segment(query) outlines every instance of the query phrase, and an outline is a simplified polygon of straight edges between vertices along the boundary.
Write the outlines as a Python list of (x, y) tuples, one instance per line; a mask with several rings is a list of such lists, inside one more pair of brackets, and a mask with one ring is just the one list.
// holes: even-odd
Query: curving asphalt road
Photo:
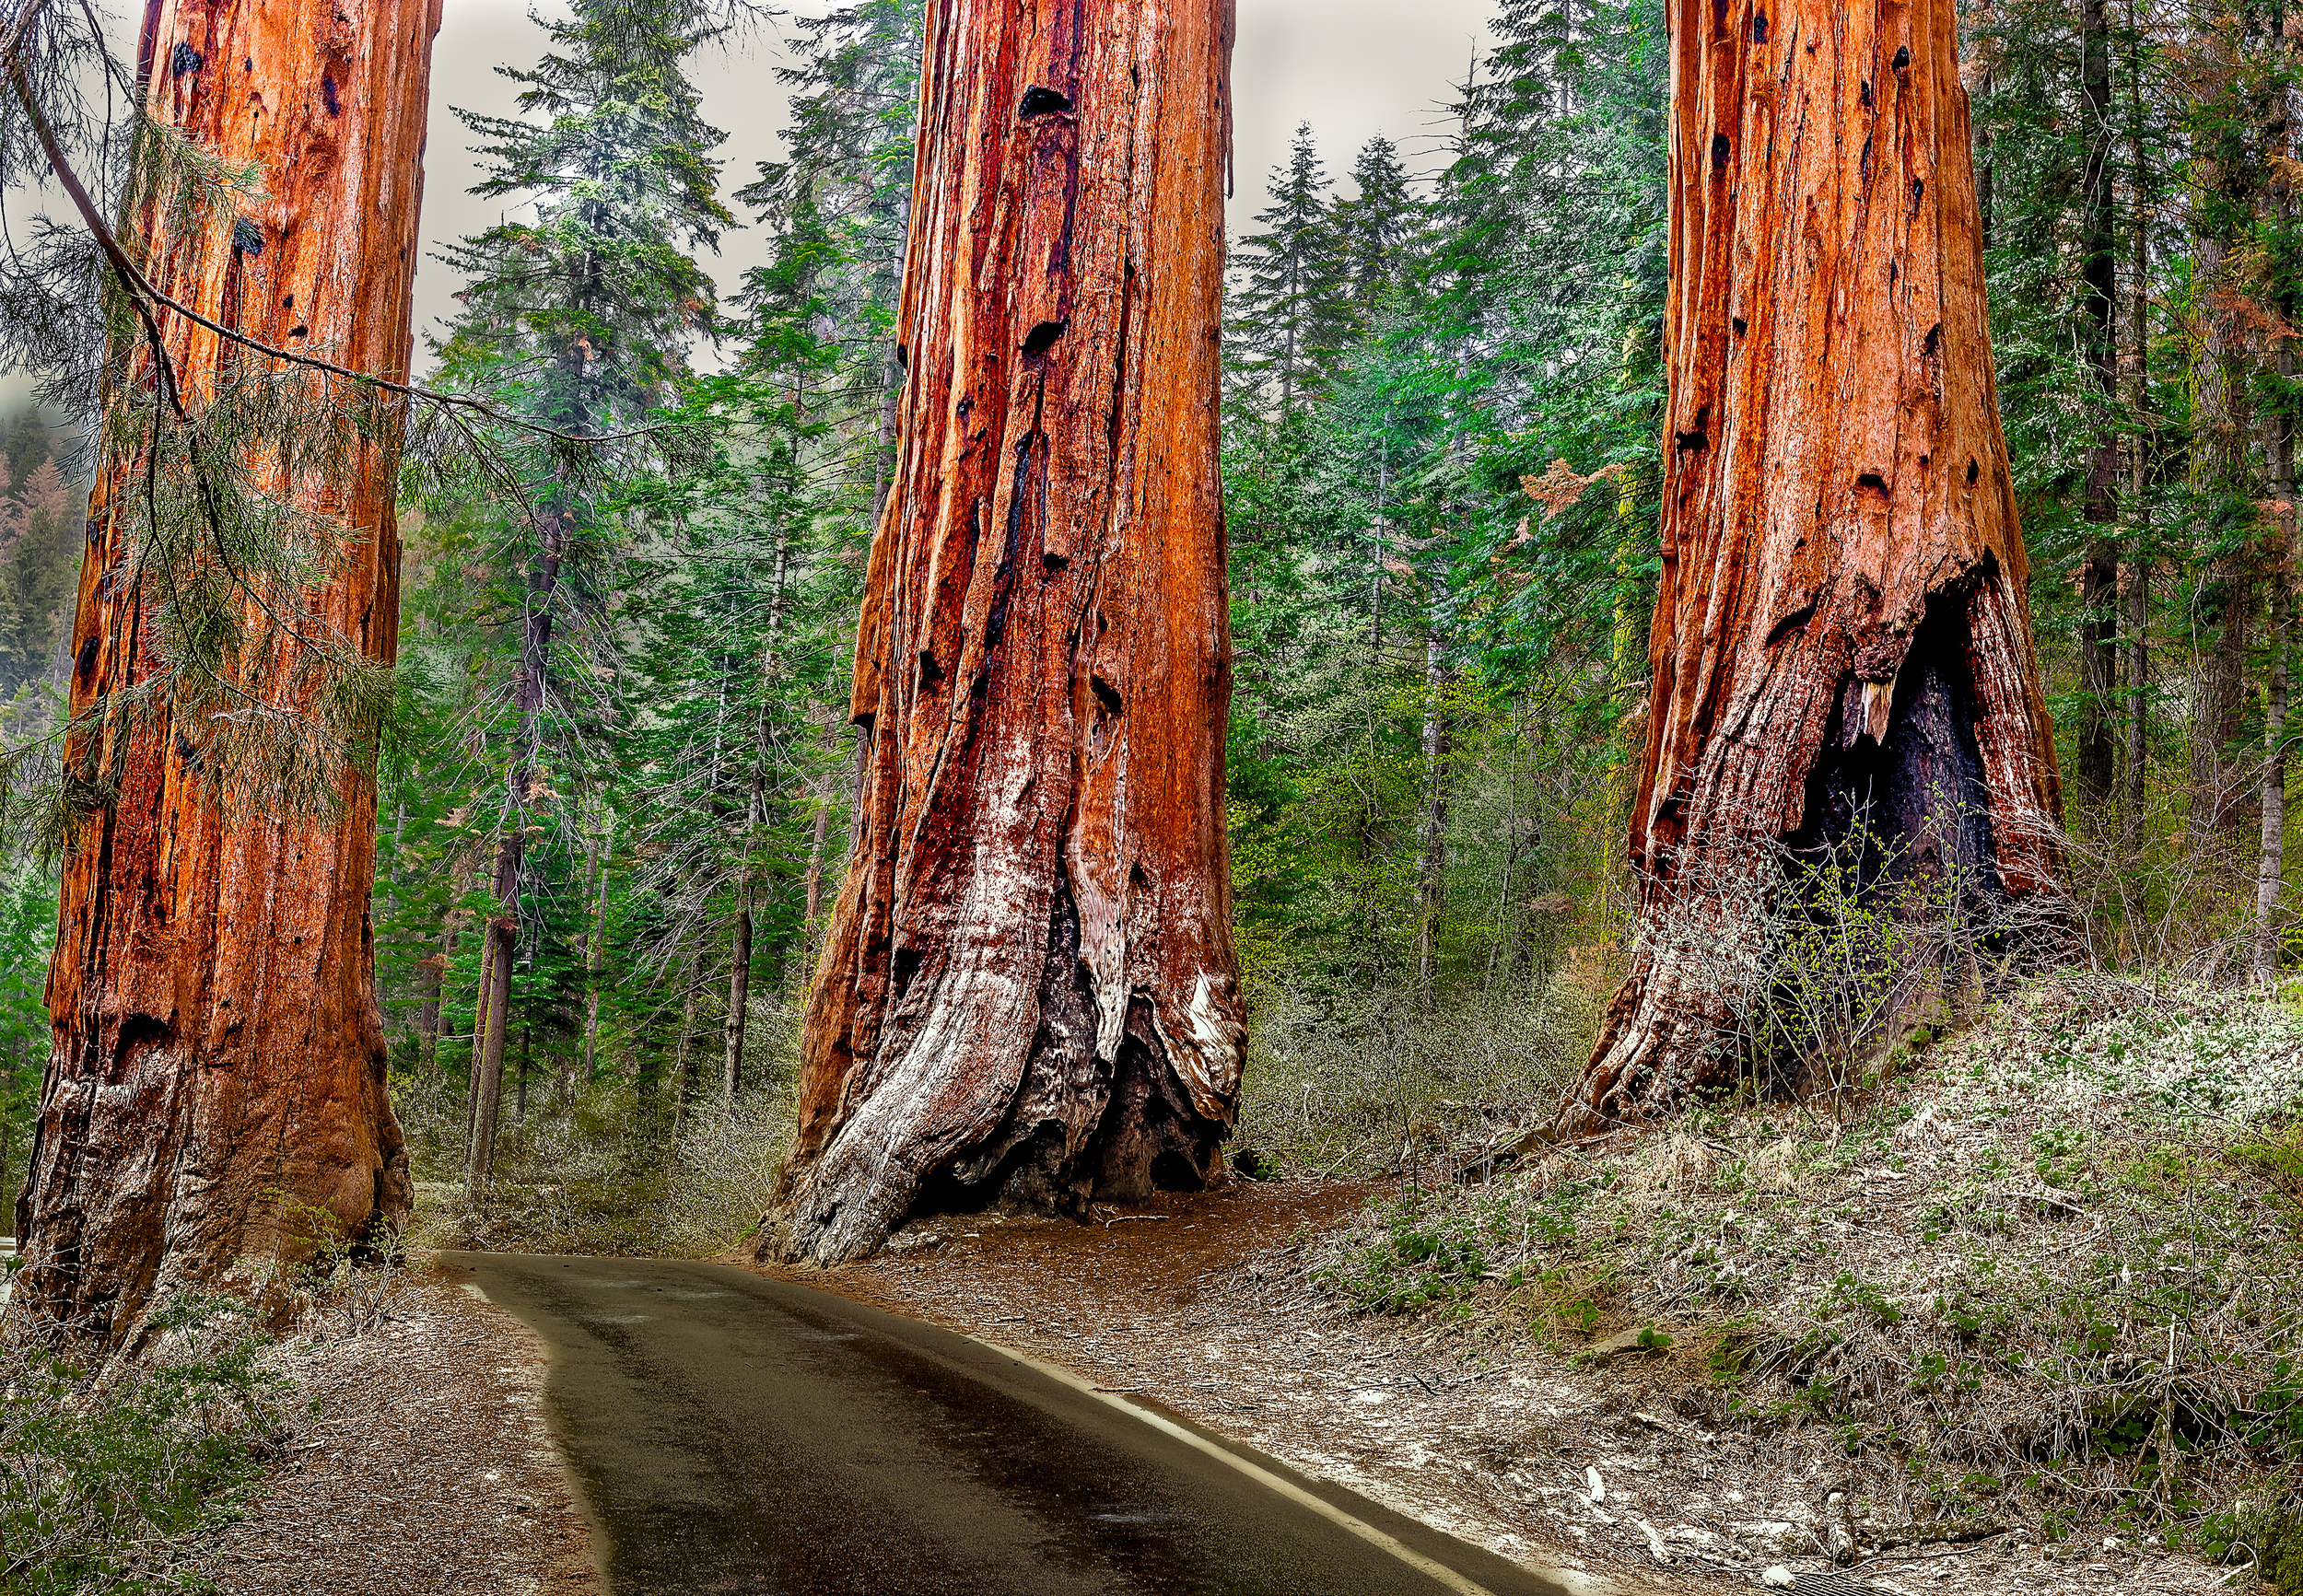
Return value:
[(1592, 1596), (1593, 1586), (1555, 1583), (1342, 1490), (1042, 1364), (937, 1327), (732, 1268), (700, 1264), (450, 1252), (440, 1256), (550, 1344), (548, 1394), (562, 1447), (579, 1483), (612, 1596), (734, 1592), (788, 1596)]

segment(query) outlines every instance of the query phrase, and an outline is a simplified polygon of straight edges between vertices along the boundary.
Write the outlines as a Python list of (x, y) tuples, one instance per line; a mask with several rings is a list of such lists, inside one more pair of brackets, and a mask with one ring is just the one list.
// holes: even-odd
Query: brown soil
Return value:
[[(1673, 1411), (1673, 1392), (1702, 1376), (1681, 1353), (1586, 1370), (1535, 1347), (1465, 1350), (1465, 1338), (1446, 1324), (1352, 1317), (1301, 1282), (1302, 1238), (1339, 1228), (1385, 1186), (1303, 1181), (1161, 1197), (1140, 1210), (1097, 1209), (1091, 1224), (982, 1214), (915, 1222), (878, 1258), (829, 1270), (746, 1265), (1025, 1350), (1116, 1391), (1144, 1394), (1194, 1420), (1505, 1556), (1620, 1590), (1701, 1592), (1752, 1588), (1765, 1569), (1827, 1570), (1818, 1542), (1844, 1464), (1819, 1436), (1724, 1433)], [(2187, 1559), (2154, 1557), (2126, 1547), (2050, 1554), (2011, 1537), (1981, 1546), (1909, 1549), (1852, 1570), (1858, 1580), (1890, 1596), (2107, 1590), (2175, 1592), (2214, 1589), (2217, 1575)], [(1595, 1500), (1588, 1470), (1599, 1473), (1605, 1493)]]
[(195, 1566), (231, 1596), (599, 1596), (588, 1527), (569, 1492), (545, 1424), (543, 1351), (523, 1326), (437, 1271), (409, 1276), (377, 1330), (345, 1338), (341, 1315), (314, 1315), (315, 1333), (285, 1343), (273, 1360), (309, 1402), (292, 1405), (299, 1429), (286, 1440), (283, 1460), (240, 1521), (221, 1532)]

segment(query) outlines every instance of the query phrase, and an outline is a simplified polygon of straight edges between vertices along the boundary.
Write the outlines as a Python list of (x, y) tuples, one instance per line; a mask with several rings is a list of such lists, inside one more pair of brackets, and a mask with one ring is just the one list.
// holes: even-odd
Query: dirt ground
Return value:
[[(1636, 1355), (1599, 1370), (1537, 1351), (1467, 1358), (1400, 1321), (1353, 1319), (1257, 1262), (1294, 1238), (1337, 1226), (1378, 1190), (1366, 1185), (1302, 1181), (1163, 1198), (1145, 1210), (1098, 1211), (1092, 1225), (980, 1214), (913, 1224), (879, 1258), (829, 1271), (781, 1271), (789, 1277), (1026, 1350), (1120, 1392), (1134, 1392), (1507, 1557), (1661, 1591), (1713, 1591), (1831, 1568), (1824, 1540), (1842, 1508), (1831, 1446), (1822, 1436), (1722, 1434), (1676, 1414), (1670, 1392), (1695, 1375)], [(1892, 1596), (2090, 1591), (2186, 1593), (2225, 1589), (2217, 1569), (2098, 1539), (2041, 1548), (2011, 1534), (1974, 1545), (1888, 1550), (1842, 1572)]]
[(388, 1303), (389, 1319), (374, 1332), (349, 1338), (323, 1319), (272, 1353), (272, 1363), (298, 1387), (297, 1434), (245, 1518), (222, 1532), (194, 1564), (228, 1596), (598, 1596), (589, 1529), (570, 1493), (545, 1427), (543, 1352), (526, 1329), (438, 1271), (413, 1273)]

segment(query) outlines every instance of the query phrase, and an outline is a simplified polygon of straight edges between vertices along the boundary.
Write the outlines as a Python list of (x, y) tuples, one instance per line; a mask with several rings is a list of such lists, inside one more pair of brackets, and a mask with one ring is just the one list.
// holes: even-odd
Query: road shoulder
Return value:
[(569, 1489), (549, 1427), (544, 1396), (545, 1360), (539, 1342), (511, 1316), (466, 1292), (450, 1271), (413, 1270), (387, 1303), (388, 1318), (362, 1334), (345, 1335), (344, 1324), (318, 1319), (269, 1356), (295, 1389), (295, 1432), (243, 1519), (220, 1532), (196, 1558), (196, 1570), (237, 1596), (600, 1596), (589, 1528)]

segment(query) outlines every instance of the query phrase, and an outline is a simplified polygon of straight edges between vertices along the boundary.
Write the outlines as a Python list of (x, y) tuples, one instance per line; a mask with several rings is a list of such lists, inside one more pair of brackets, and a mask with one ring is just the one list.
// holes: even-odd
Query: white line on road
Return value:
[(1420, 1572), (1458, 1596), (1494, 1596), (1486, 1588), (1300, 1486), (1155, 1412), (1121, 1400), (1061, 1368), (1010, 1347), (969, 1336), (971, 1340), (1133, 1417), (1227, 1465), (1275, 1493), (1315, 1512)]

